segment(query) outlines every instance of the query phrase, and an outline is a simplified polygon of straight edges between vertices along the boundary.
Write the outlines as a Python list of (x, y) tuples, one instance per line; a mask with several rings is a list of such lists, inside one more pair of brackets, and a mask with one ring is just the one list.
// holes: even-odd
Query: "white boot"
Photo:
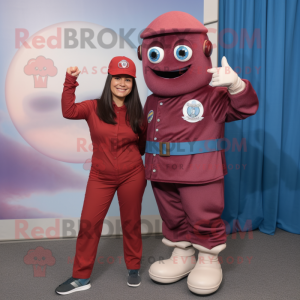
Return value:
[(219, 262), (218, 257), (219, 252), (226, 248), (226, 244), (221, 244), (211, 249), (206, 248), (197, 244), (193, 244), (194, 247), (199, 250), (198, 259), (196, 265), (189, 275), (187, 281), (188, 286), (189, 290), (194, 293), (203, 295), (212, 293), (216, 291), (219, 287), (222, 281), (222, 271), (221, 266)]
[(190, 242), (184, 241), (176, 242), (172, 242), (164, 237), (162, 241), (166, 246), (175, 247), (170, 258), (165, 260), (155, 262), (151, 266), (149, 270), (149, 274), (150, 278), (157, 282), (164, 283), (171, 283), (175, 282), (188, 275), (191, 270), (195, 267), (196, 260), (194, 255), (195, 251)]

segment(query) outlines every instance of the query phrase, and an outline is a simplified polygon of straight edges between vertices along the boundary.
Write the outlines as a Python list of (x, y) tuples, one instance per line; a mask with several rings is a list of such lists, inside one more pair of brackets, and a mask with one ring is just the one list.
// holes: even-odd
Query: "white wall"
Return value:
[(214, 47), (213, 50), (212, 56), (211, 56), (213, 68), (217, 66), (218, 48), (217, 49), (218, 34), (218, 30), (219, 0), (204, 0), (204, 25), (208, 28), (209, 32), (208, 31), (208, 36)]

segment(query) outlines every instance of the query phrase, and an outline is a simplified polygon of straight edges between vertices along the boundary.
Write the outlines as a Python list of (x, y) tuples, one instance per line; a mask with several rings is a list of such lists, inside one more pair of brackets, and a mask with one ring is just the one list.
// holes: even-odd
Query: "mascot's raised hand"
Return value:
[(221, 62), (221, 66), (223, 67), (207, 69), (209, 70), (206, 71), (213, 74), (211, 83), (210, 85), (214, 87), (220, 86), (223, 87), (227, 87), (230, 94), (236, 94), (244, 90), (246, 85), (245, 84), (240, 78), (237, 74), (229, 65), (225, 56), (223, 56)]

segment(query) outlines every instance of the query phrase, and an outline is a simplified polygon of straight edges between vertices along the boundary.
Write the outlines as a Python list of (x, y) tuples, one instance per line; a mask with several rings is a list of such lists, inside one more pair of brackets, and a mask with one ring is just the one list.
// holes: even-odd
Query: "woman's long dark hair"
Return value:
[[(140, 127), (143, 121), (143, 110), (141, 102), (139, 96), (136, 81), (134, 77), (132, 77), (133, 83), (132, 89), (129, 95), (126, 96), (124, 103), (127, 109), (125, 119), (130, 125), (135, 134), (139, 134), (141, 130)], [(110, 124), (117, 124), (116, 120), (115, 122), (116, 115), (114, 111), (112, 102), (111, 81), (113, 76), (110, 74), (108, 74), (102, 94), (97, 100), (97, 108), (96, 112), (99, 118), (104, 122)]]

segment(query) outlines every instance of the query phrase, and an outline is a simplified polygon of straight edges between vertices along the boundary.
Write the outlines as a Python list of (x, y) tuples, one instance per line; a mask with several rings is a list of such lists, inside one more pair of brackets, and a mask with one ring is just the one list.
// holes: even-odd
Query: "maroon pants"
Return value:
[(144, 166), (124, 175), (112, 177), (108, 180), (99, 179), (95, 172), (91, 171), (87, 186), (80, 222), (80, 228), (76, 244), (76, 253), (73, 268), (73, 277), (83, 279), (90, 278), (95, 260), (99, 241), (103, 225), (103, 222), (116, 191), (118, 196), (123, 236), (123, 243), (125, 262), (128, 269), (139, 269), (142, 252), (141, 227), (141, 206), (143, 194), (147, 183), (144, 172)]
[(226, 242), (226, 236), (225, 225), (221, 218), (224, 207), (224, 178), (217, 181), (205, 184), (196, 185), (158, 182), (151, 181), (153, 190), (163, 222), (163, 235), (172, 242), (182, 241), (186, 241), (203, 246), (209, 249)]

